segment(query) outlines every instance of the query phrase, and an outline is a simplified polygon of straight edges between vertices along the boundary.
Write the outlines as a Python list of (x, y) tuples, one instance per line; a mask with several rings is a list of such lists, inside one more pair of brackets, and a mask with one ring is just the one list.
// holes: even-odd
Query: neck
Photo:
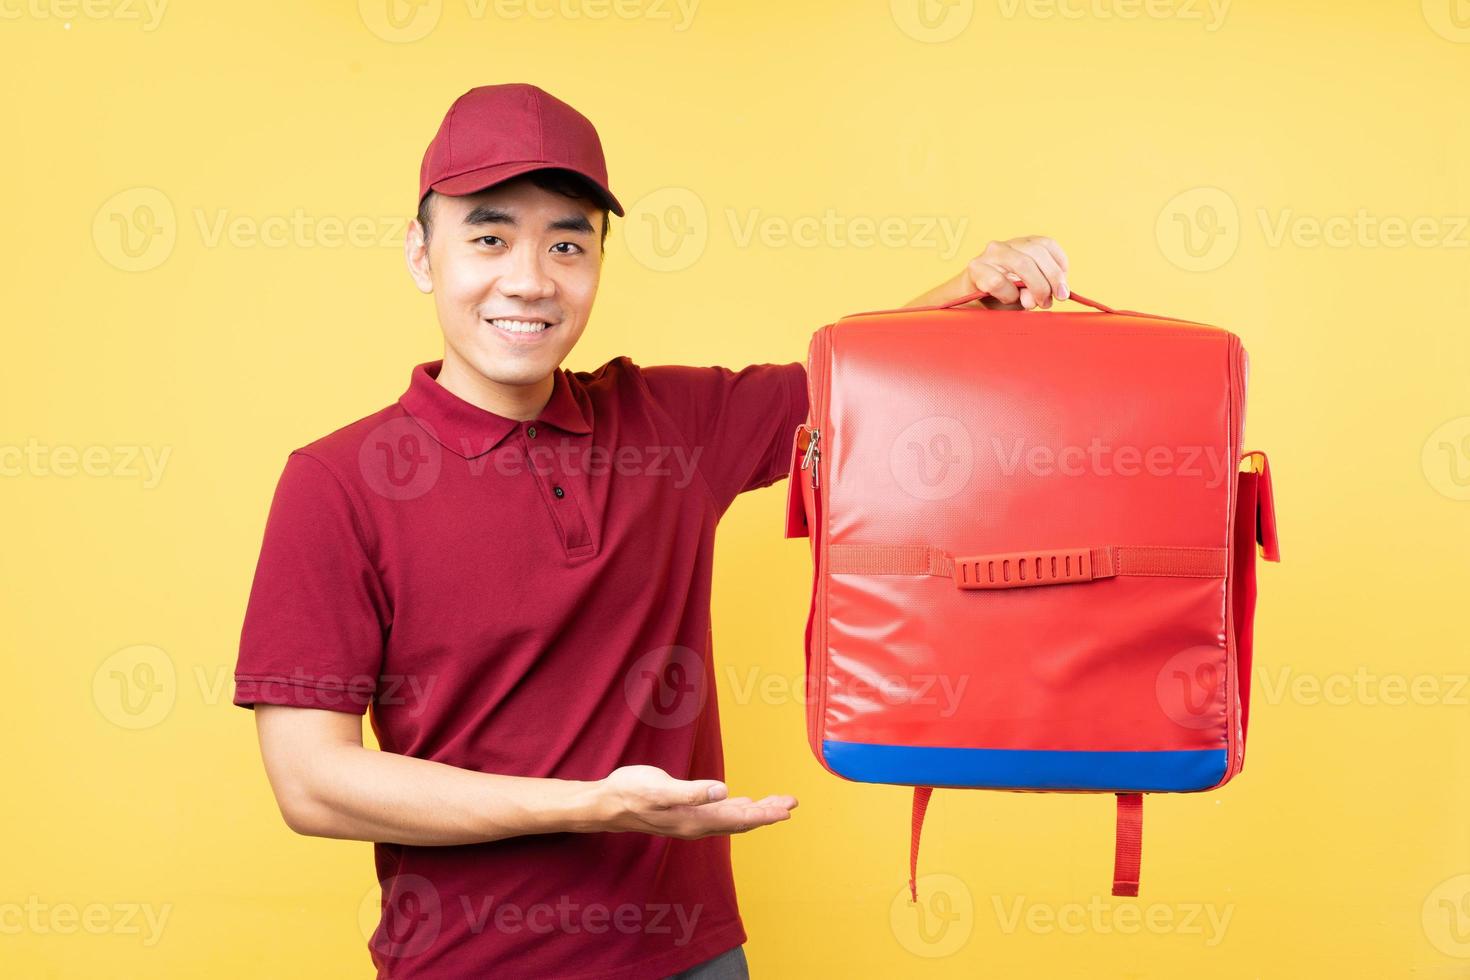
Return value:
[(500, 416), (517, 420), (535, 419), (549, 401), (555, 385), (554, 372), (528, 384), (511, 384), (498, 382), (486, 377), (454, 355), (452, 351), (446, 350), (442, 366), (436, 380), (438, 384), (461, 399)]

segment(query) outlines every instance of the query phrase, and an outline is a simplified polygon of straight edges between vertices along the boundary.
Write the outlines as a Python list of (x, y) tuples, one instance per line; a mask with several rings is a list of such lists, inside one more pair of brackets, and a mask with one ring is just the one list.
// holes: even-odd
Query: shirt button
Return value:
[(559, 499), (564, 497), (565, 493), (562, 487), (558, 486), (553, 486), (553, 492), (555, 497)]
[(535, 438), (537, 433), (535, 426), (534, 425), (527, 428), (527, 435), (531, 438)]

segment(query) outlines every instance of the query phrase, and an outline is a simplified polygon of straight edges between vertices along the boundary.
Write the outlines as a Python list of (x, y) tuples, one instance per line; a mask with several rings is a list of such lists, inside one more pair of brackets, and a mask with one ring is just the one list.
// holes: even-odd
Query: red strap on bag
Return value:
[[(956, 308), (992, 296), (986, 290), (977, 290), (947, 302), (928, 306), (908, 307), (868, 311), (848, 315), (853, 316), (920, 312)], [(1112, 314), (1167, 320), (1175, 320), (1175, 318), (1130, 310), (1116, 309), (1070, 290), (1068, 299), (1101, 312)], [(989, 308), (982, 306), (975, 308), (989, 313)], [(1019, 286), (1025, 285), (1013, 278), (1012, 282)]]
[(923, 545), (833, 545), (828, 549), (829, 571), (836, 573), (929, 575), (953, 579), (957, 588), (968, 590), (989, 590), (1080, 583), (1118, 576), (1224, 577), (1227, 571), (1228, 549), (1114, 545), (963, 556), (953, 556), (941, 549)]
[(913, 797), (911, 823), (911, 839), (909, 869), (909, 887), (912, 901), (917, 902), (916, 880), (917, 876), (917, 862), (923, 822), (932, 791), (932, 787), (915, 787)]
[(1242, 459), (1250, 459), (1253, 473), (1257, 474), (1257, 498), (1255, 523), (1255, 536), (1262, 559), (1278, 563), (1280, 559), (1276, 512), (1269, 460), (1263, 451), (1251, 451), (1243, 454)]
[(1244, 454), (1241, 459), (1250, 461), (1251, 469), (1238, 474), (1238, 491), (1235, 534), (1235, 581), (1232, 602), (1232, 613), (1236, 638), (1241, 737), (1243, 744), (1248, 736), (1253, 675), (1253, 627), (1257, 593), (1257, 554), (1266, 561), (1280, 562), (1279, 543), (1269, 463), (1264, 452), (1253, 451)]
[[(1138, 896), (1141, 865), (1142, 814), (1143, 795), (1139, 793), (1118, 793), (1114, 870), (1112, 892), (1113, 896), (1134, 897)], [(917, 902), (917, 863), (923, 824), (932, 791), (932, 787), (915, 787), (912, 802), (909, 871), (909, 888), (912, 901)]]
[(1142, 793), (1118, 793), (1114, 875), (1112, 894), (1116, 896), (1138, 896), (1141, 859), (1142, 812)]

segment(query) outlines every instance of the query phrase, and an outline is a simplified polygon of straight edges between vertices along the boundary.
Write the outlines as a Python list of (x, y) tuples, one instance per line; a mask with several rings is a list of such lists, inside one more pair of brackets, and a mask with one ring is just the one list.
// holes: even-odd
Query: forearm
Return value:
[(428, 846), (476, 843), (529, 834), (596, 831), (601, 821), (596, 783), (490, 774), (344, 743), (322, 752), (313, 762), (310, 773), (300, 778), (286, 819), (296, 831), (311, 836)]
[(960, 273), (903, 304), (905, 308), (937, 305), (955, 300), (969, 292), (973, 291), (969, 286), (964, 273)]

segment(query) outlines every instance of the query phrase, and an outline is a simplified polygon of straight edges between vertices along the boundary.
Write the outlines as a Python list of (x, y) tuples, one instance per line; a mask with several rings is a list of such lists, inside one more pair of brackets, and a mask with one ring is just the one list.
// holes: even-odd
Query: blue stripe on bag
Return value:
[(1142, 751), (1082, 751), (921, 747), (845, 742), (825, 740), (822, 745), (827, 763), (838, 774), (858, 781), (945, 787), (964, 787), (1014, 789), (1068, 789), (1110, 791), (1189, 791), (1209, 788), (1219, 783), (1226, 769), (1225, 749)]

